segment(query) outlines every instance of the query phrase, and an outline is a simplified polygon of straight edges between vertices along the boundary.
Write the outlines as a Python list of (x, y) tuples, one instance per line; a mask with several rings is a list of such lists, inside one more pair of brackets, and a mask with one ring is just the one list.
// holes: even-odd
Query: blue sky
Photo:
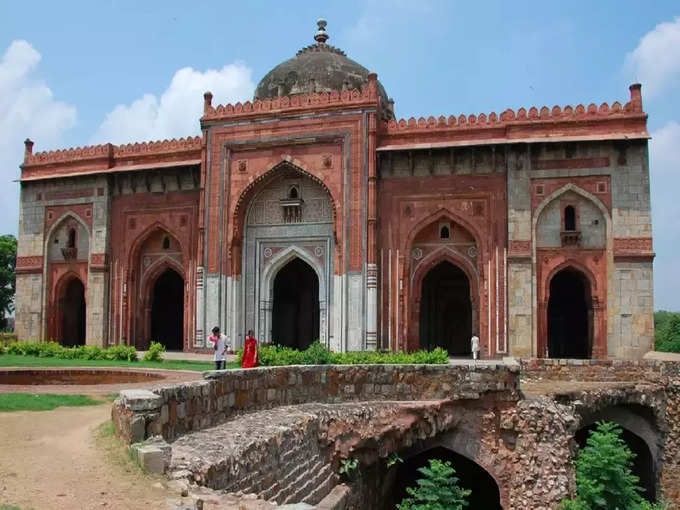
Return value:
[(675, 1), (582, 1), (558, 2), (517, 1), (347, 1), (339, 2), (234, 2), (118, 1), (1, 3), (0, 13), (0, 231), (16, 233), (18, 202), (16, 179), (23, 150), (21, 142), (27, 135), (35, 140), (35, 151), (109, 141), (114, 143), (195, 134), (204, 90), (210, 87), (219, 103), (250, 99), (255, 84), (268, 70), (312, 41), (317, 17), (327, 18), (330, 43), (344, 49), (348, 55), (376, 73), (395, 102), (397, 117), (477, 113), (531, 106), (628, 101), (628, 84), (642, 80), (644, 108), (649, 114), (653, 214), (656, 258), (655, 265), (656, 308), (680, 310), (680, 273), (674, 266), (680, 239), (680, 202), (674, 194), (679, 187), (680, 129), (680, 5)]

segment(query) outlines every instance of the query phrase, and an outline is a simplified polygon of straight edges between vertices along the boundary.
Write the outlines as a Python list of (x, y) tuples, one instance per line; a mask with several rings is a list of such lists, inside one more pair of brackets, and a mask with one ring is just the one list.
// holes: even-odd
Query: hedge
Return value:
[(47, 358), (99, 360), (137, 361), (137, 352), (134, 346), (117, 345), (105, 349), (98, 346), (83, 346), (67, 347), (55, 342), (12, 342), (4, 346), (0, 345), (0, 354), (26, 355)]
[[(269, 345), (257, 347), (260, 366), (311, 365), (337, 364), (343, 365), (350, 364), (446, 364), (449, 360), (447, 351), (441, 348), (437, 348), (431, 351), (422, 350), (409, 353), (403, 352), (356, 351), (340, 353), (333, 353), (317, 341), (303, 351), (280, 346)], [(241, 363), (242, 351), (238, 351), (237, 356), (238, 362)]]

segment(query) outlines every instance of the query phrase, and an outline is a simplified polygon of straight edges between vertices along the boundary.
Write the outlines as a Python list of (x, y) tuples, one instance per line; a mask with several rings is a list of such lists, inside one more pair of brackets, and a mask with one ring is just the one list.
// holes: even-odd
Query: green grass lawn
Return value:
[(43, 394), (21, 393), (0, 393), (0, 412), (25, 411), (44, 411), (51, 410), (61, 406), (87, 406), (104, 404), (109, 402), (109, 399), (102, 400), (94, 399), (86, 395), (70, 394)]
[[(171, 360), (160, 362), (148, 362), (140, 361), (134, 362), (110, 360), (91, 360), (73, 359), (45, 358), (30, 356), (5, 354), (0, 356), (0, 367), (120, 367), (143, 368), (151, 368), (173, 370), (181, 370), (204, 371), (214, 369), (214, 362)], [(238, 363), (232, 362), (227, 364), (227, 368), (239, 368)]]

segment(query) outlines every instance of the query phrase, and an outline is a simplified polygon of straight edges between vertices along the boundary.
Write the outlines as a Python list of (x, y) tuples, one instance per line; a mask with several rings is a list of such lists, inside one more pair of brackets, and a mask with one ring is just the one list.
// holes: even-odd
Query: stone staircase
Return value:
[(168, 473), (171, 478), (184, 478), (203, 486), (229, 493), (251, 493), (277, 504), (298, 503), (316, 504), (329, 494), (339, 480), (331, 464), (330, 452), (319, 445), (318, 407), (325, 408), (323, 404), (309, 404), (292, 407), (285, 407), (242, 415), (226, 423), (178, 438), (172, 445), (172, 459)]

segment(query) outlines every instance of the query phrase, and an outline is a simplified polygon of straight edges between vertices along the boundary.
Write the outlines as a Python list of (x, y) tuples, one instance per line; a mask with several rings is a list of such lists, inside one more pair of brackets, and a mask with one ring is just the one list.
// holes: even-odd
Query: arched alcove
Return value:
[(469, 279), (462, 269), (448, 261), (444, 260), (428, 271), (422, 282), (419, 323), (420, 329), (419, 341), (420, 348), (429, 350), (439, 347), (446, 349), (452, 356), (468, 356), (471, 352), (470, 339), (472, 335), (472, 309)]
[(61, 285), (61, 293), (59, 300), (60, 341), (63, 345), (68, 346), (85, 345), (86, 337), (86, 310), (85, 287), (78, 277), (71, 277)]
[(151, 311), (150, 315), (151, 329), (151, 340), (163, 344), (167, 350), (183, 350), (183, 336), (184, 326), (183, 322), (184, 312), (184, 280), (174, 269), (168, 268), (155, 279), (151, 297)]
[(274, 278), (273, 291), (272, 340), (276, 344), (298, 349), (305, 349), (313, 342), (319, 338), (319, 281), (315, 270), (307, 263), (296, 256), (279, 270)]
[(593, 337), (593, 316), (591, 286), (589, 280), (583, 273), (572, 267), (568, 267), (556, 273), (550, 281), (550, 295), (547, 308), (548, 320), (548, 353), (551, 358), (570, 358), (587, 359), (592, 357)]

